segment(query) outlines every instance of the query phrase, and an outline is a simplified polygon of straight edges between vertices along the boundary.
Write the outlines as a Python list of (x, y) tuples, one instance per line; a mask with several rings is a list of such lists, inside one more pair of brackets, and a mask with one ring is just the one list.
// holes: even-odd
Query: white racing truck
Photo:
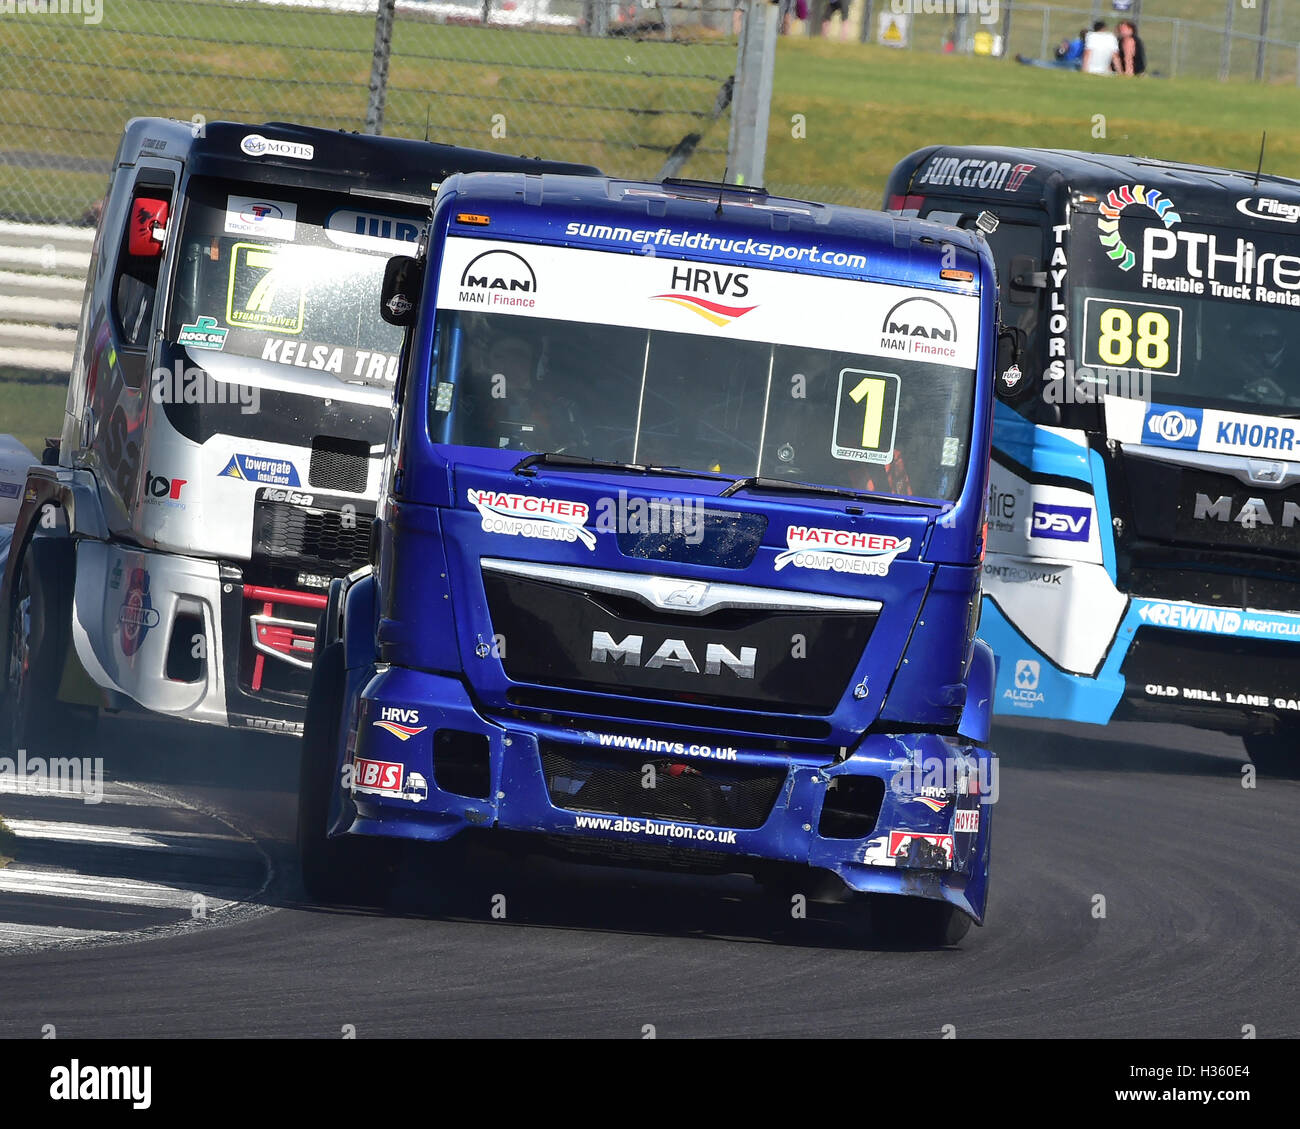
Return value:
[(0, 742), (31, 750), (66, 743), (95, 721), (99, 706), (130, 706), (209, 723), (299, 733), (312, 663), (315, 631), (330, 580), (366, 562), (403, 331), (380, 320), (377, 306), (388, 257), (415, 248), (438, 183), (453, 172), (474, 170), (595, 171), (449, 146), (272, 123), (260, 126), (137, 118), (128, 124), (116, 157), (92, 254), (61, 435), (28, 473), (0, 589), (0, 622), (7, 667)]

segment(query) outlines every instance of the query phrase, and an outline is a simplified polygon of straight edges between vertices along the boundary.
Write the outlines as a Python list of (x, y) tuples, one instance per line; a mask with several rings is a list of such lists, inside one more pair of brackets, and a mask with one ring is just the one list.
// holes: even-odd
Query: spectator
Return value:
[(1108, 30), (1104, 20), (1097, 20), (1085, 40), (1082, 64), (1082, 70), (1086, 73), (1103, 75), (1112, 73), (1119, 50), (1118, 41), (1113, 33)]
[(1144, 73), (1146, 68), (1145, 46), (1137, 32), (1136, 24), (1131, 20), (1125, 19), (1118, 24), (1119, 42), (1119, 49), (1117, 57), (1117, 71), (1123, 75), (1135, 76)]
[(821, 33), (823, 37), (827, 37), (832, 16), (838, 12), (840, 19), (840, 37), (843, 41), (846, 37), (849, 0), (827, 0), (824, 17), (822, 22)]
[(1066, 69), (1079, 70), (1081, 63), (1087, 31), (1082, 29), (1075, 40), (1062, 40), (1054, 53), (1054, 58), (1050, 60), (1029, 58), (1019, 54), (1014, 57), (1019, 64), (1051, 69)]

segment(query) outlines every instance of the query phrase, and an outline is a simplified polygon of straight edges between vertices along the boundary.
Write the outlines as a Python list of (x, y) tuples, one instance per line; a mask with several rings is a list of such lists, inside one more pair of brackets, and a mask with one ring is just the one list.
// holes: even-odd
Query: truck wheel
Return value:
[(0, 708), (0, 740), (10, 753), (24, 748), (31, 755), (76, 755), (94, 734), (98, 713), (95, 708), (58, 701), (57, 695), (71, 641), (71, 619), (75, 566), (71, 542), (61, 538), (37, 537), (30, 542), (17, 568), (6, 643), (6, 683)]
[(972, 925), (972, 918), (949, 903), (935, 900), (881, 894), (875, 898), (871, 907), (873, 931), (882, 939), (893, 943), (926, 947), (946, 947), (955, 945), (963, 939)]
[(373, 905), (385, 899), (390, 879), (390, 844), (385, 840), (369, 837), (327, 837), (326, 829), (332, 795), (341, 784), (335, 766), (341, 707), (345, 690), (344, 646), (335, 641), (317, 652), (313, 666), (311, 686), (301, 742), (297, 826), (297, 842), (302, 885), (311, 899), (323, 904)]
[(1243, 739), (1246, 749), (1252, 763), (1265, 774), (1272, 777), (1287, 779), (1300, 778), (1300, 729), (1284, 729), (1279, 732), (1268, 734), (1248, 734)]

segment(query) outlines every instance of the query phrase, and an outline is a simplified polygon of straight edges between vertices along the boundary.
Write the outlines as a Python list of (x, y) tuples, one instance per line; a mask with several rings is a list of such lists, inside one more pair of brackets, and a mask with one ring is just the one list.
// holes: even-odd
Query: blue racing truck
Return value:
[(1014, 328), (999, 359), (981, 634), (999, 655), (997, 712), (1098, 723), (1127, 718), (1180, 722), (1241, 735), (1252, 760), (1277, 773), (1300, 770), (1300, 249), (1300, 182), (1279, 177), (1136, 158), (1035, 149), (932, 147), (915, 152), (893, 169), (886, 204), (894, 213), (966, 228), (990, 208), (1001, 221), (989, 238), (998, 268), (1004, 322)]
[(412, 326), (399, 370), (394, 423), (369, 568), (332, 583), (320, 627), (303, 741), (298, 834), (304, 886), (319, 901), (354, 899), (375, 880), (386, 845), (485, 835), (592, 860), (751, 874), (779, 888), (797, 874), (844, 892), (894, 895), (875, 923), (933, 943), (953, 943), (985, 915), (994, 762), (986, 746), (995, 665), (976, 635), (993, 400), (996, 314), (992, 258), (980, 234), (698, 181), (647, 183), (563, 176), (464, 174), (442, 184), (420, 253), (388, 261), (383, 316)]

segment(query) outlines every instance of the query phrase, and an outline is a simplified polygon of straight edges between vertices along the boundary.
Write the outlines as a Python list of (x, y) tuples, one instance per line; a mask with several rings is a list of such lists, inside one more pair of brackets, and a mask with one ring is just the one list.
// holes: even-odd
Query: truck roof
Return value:
[[(936, 266), (947, 245), (968, 256), (988, 255), (987, 245), (978, 233), (933, 222), (881, 212), (769, 195), (762, 190), (708, 182), (672, 180), (655, 182), (556, 175), (532, 176), (467, 173), (446, 186), (457, 191), (456, 211), (483, 212), (493, 220), (491, 227), (457, 233), (488, 236), (508, 230), (512, 237), (609, 250), (659, 254), (755, 264), (765, 253), (717, 247), (717, 241), (745, 240), (766, 245), (817, 246), (819, 261), (768, 259), (765, 267), (847, 277), (901, 280), (946, 289)], [(678, 246), (636, 238), (637, 234), (666, 228), (712, 238), (714, 243)], [(863, 255), (869, 250), (867, 268), (828, 260), (827, 255)], [(968, 258), (943, 265), (968, 270), (975, 269)]]
[[(1140, 185), (1175, 200), (1180, 214), (1222, 217), (1225, 196), (1241, 199), (1263, 197), (1300, 205), (1300, 181), (1268, 173), (1235, 170), (1128, 155), (1098, 154), (1072, 150), (982, 146), (932, 146), (909, 154), (890, 177), (890, 194), (956, 194), (1008, 204), (1031, 206), (1064, 194), (1077, 193), (1104, 195), (1123, 185)], [(1233, 218), (1243, 226), (1278, 231), (1278, 220), (1259, 217), (1237, 209)], [(1008, 177), (981, 177), (988, 164), (1009, 165), (1014, 172)], [(979, 179), (989, 179), (991, 183), (981, 188)]]
[[(253, 124), (222, 121), (206, 122), (197, 130), (191, 122), (159, 118), (134, 118), (127, 124), (118, 152), (118, 163), (132, 163), (141, 156), (174, 157), (187, 161), (190, 173), (322, 190), (353, 191), (366, 195), (431, 200), (439, 183), (457, 172), (468, 170), (549, 172), (598, 176), (599, 170), (592, 166), (514, 156), (427, 141), (370, 135), (280, 122)], [(260, 139), (282, 145), (265, 145)]]

